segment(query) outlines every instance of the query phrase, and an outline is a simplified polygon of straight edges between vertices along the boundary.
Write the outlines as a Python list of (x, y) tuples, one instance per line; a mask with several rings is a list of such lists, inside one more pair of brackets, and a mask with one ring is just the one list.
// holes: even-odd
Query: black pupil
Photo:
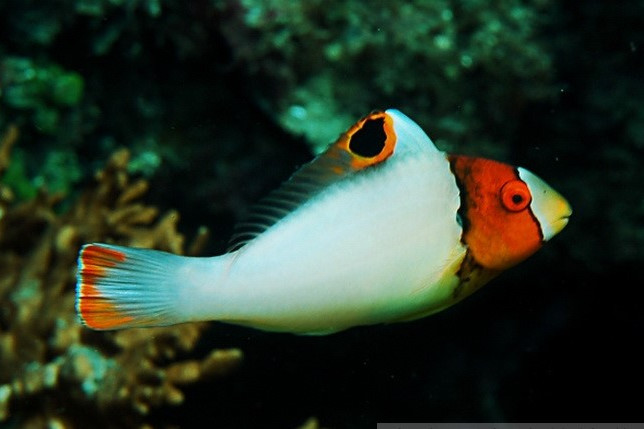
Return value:
[(518, 205), (519, 204), (522, 202), (523, 202), (523, 196), (522, 196), (519, 194), (514, 194), (512, 197), (512, 201), (513, 203)]
[(381, 153), (385, 146), (385, 142), (387, 137), (384, 131), (384, 117), (372, 119), (365, 122), (361, 129), (356, 132), (351, 138), (349, 145), (349, 149), (354, 153), (363, 157), (373, 157)]

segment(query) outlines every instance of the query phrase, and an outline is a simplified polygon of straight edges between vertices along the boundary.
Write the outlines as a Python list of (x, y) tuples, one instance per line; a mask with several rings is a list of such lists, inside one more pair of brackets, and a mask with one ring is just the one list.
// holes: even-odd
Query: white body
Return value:
[[(565, 199), (527, 170), (469, 157), (450, 157), (439, 151), (417, 124), (395, 109), (370, 114), (347, 131), (326, 152), (296, 172), (280, 189), (269, 195), (238, 231), (236, 245), (246, 244), (234, 252), (212, 258), (183, 257), (162, 252), (96, 243), (84, 245), (80, 252), (76, 304), (82, 322), (97, 330), (166, 325), (190, 321), (217, 320), (269, 330), (322, 335), (355, 326), (414, 319), (442, 310), (467, 295), (504, 268), (527, 257), (565, 226), (572, 211)], [(465, 234), (458, 218), (461, 214), (468, 227)], [(488, 264), (480, 264), (476, 254), (485, 257)]]
[(446, 157), (430, 144), (394, 158), (382, 166), (375, 166), (354, 179), (331, 186), (237, 251), (214, 258), (187, 258), (175, 277), (186, 286), (179, 289), (178, 317), (193, 320), (220, 320), (272, 330), (321, 334), (345, 329), (352, 326), (394, 321), (435, 312), (449, 305), (452, 292), (458, 281), (455, 271), (466, 252), (460, 241), (461, 229), (455, 218), (459, 205), (459, 192)]

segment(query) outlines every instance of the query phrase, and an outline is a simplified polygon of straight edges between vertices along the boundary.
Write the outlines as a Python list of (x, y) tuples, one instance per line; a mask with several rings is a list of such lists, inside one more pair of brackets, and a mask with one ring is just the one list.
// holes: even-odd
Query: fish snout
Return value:
[(543, 241), (547, 241), (560, 232), (567, 224), (572, 213), (572, 208), (565, 198), (536, 175), (527, 170), (522, 168), (518, 168), (522, 180), (527, 184), (532, 196), (532, 201), (529, 206), (540, 225), (543, 237)]
[(568, 223), (569, 219), (572, 214), (572, 209), (567, 201), (562, 197), (558, 203), (551, 216), (554, 220), (550, 220), (550, 229), (552, 232), (551, 236), (558, 234)]

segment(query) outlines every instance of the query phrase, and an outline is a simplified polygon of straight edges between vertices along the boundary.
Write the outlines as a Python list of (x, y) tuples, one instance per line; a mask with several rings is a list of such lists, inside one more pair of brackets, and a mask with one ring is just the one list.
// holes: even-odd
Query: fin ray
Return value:
[(181, 257), (164, 252), (93, 243), (83, 246), (80, 252), (78, 262), (76, 308), (82, 322), (88, 327), (99, 330), (104, 330), (148, 326), (158, 326), (179, 323), (183, 321), (176, 310), (176, 286), (172, 281), (171, 271), (180, 263)]
[[(270, 193), (255, 206), (248, 217), (263, 222), (263, 228), (257, 228), (258, 222), (252, 222), (252, 228), (246, 223), (242, 222), (237, 225), (229, 244), (229, 251), (237, 250), (278, 222), (314, 196), (323, 189), (332, 184), (338, 182), (359, 171), (385, 161), (393, 152), (397, 138), (393, 130), (392, 119), (386, 112), (375, 111), (359, 121), (343, 134), (324, 152), (309, 163), (304, 165), (277, 189)], [(360, 132), (366, 123), (376, 122), (382, 129), (382, 151), (372, 156), (363, 156), (351, 150), (351, 139)], [(280, 211), (279, 217), (275, 217), (271, 212)]]

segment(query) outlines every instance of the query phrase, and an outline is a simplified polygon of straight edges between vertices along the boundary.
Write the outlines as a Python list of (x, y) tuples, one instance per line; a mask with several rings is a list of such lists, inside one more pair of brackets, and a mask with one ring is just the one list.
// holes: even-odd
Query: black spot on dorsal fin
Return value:
[(369, 158), (376, 156), (381, 153), (385, 146), (387, 136), (384, 130), (384, 117), (378, 117), (366, 121), (361, 128), (352, 135), (348, 145), (351, 152), (359, 156)]

